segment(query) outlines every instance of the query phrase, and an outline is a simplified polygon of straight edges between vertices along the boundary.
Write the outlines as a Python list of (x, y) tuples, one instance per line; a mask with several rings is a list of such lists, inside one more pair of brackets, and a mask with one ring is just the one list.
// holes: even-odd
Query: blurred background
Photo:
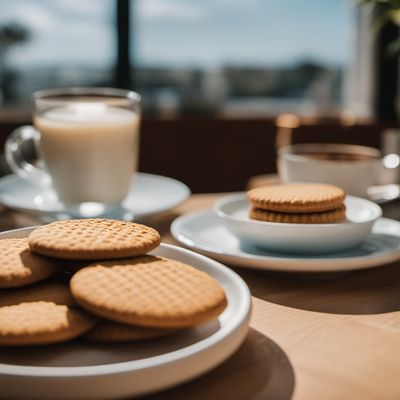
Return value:
[(252, 175), (275, 172), (275, 144), (277, 132), (283, 129), (293, 130), (293, 141), (358, 143), (379, 147), (386, 153), (397, 153), (397, 113), (398, 59), (396, 44), (400, 33), (395, 18), (382, 18), (379, 1), (321, 0), (204, 0), (200, 2), (176, 0), (0, 0), (0, 138), (1, 144), (14, 127), (31, 121), (31, 94), (38, 89), (74, 86), (110, 86), (134, 89), (143, 96), (143, 119), (140, 170), (176, 177), (188, 184), (195, 192), (242, 190)]

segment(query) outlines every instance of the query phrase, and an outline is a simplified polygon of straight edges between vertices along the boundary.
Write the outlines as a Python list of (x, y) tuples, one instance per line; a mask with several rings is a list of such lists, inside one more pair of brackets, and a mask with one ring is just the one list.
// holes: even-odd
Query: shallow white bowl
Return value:
[[(9, 399), (105, 399), (137, 396), (157, 391), (179, 384), (202, 374), (221, 363), (237, 349), (246, 336), (250, 319), (251, 299), (248, 287), (238, 275), (226, 267), (208, 258), (176, 246), (161, 244), (152, 254), (172, 258), (189, 264), (211, 275), (224, 287), (228, 302), (228, 306), (218, 319), (191, 329), (160, 339), (140, 342), (115, 344), (97, 344), (76, 340), (71, 342), (46, 346), (28, 347), (1, 347), (0, 352), (0, 398)], [(31, 232), (32, 227), (0, 233), (0, 239), (9, 238), (25, 237)]]
[(337, 252), (351, 248), (362, 242), (369, 234), (375, 221), (381, 217), (382, 213), (381, 208), (373, 202), (353, 196), (346, 196), (345, 202), (346, 208), (346, 220), (337, 223), (327, 224), (300, 224), (267, 222), (250, 219), (248, 215), (249, 205), (246, 194), (242, 193), (225, 197), (216, 202), (214, 210), (226, 228), (241, 240), (262, 248), (289, 253), (317, 254)]

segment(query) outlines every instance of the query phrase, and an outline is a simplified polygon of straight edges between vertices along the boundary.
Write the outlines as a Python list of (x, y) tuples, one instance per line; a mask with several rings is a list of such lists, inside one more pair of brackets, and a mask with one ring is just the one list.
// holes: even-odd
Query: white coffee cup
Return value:
[[(119, 206), (128, 193), (134, 172), (137, 168), (140, 112), (139, 107), (140, 96), (133, 92), (118, 89), (102, 88), (72, 88), (40, 91), (34, 94), (35, 109), (33, 119), (35, 125), (17, 128), (7, 140), (5, 150), (6, 158), (13, 172), (35, 184), (40, 185), (43, 189), (50, 188), (54, 189), (60, 199), (73, 214), (78, 214), (81, 209), (97, 210), (100, 214), (105, 211)], [(34, 140), (39, 156), (38, 162), (32, 164), (24, 160), (21, 150), (22, 144), (28, 140)], [(93, 207), (81, 207), (86, 204)]]
[(308, 144), (297, 144), (283, 147), (278, 150), (278, 170), (280, 178), (283, 182), (304, 182), (327, 183), (333, 184), (339, 186), (348, 194), (357, 196), (366, 197), (368, 187), (376, 183), (382, 163), (380, 151), (375, 148), (365, 146), (341, 144), (323, 144), (312, 143)]

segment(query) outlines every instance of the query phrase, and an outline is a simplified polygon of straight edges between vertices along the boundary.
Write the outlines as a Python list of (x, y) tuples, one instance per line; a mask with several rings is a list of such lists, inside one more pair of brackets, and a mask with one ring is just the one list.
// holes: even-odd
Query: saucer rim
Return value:
[[(140, 219), (163, 213), (176, 207), (184, 203), (191, 195), (191, 189), (184, 183), (174, 178), (166, 176), (155, 174), (140, 172), (136, 172), (132, 179), (130, 189), (131, 191), (134, 184), (134, 180), (136, 176), (146, 179), (160, 179), (179, 185), (182, 190), (181, 196), (171, 205), (160, 207), (158, 207), (156, 211), (143, 212), (138, 214), (134, 213), (134, 219)], [(36, 216), (46, 216), (69, 215), (67, 208), (64, 208), (56, 210), (44, 210), (34, 207), (29, 207), (20, 206), (4, 200), (4, 198), (0, 191), (0, 204), (1, 204), (13, 210)], [(24, 179), (15, 174), (11, 173), (0, 178), (0, 190), (4, 185), (17, 184), (19, 180), (20, 182), (25, 180)], [(38, 187), (38, 191), (44, 190)]]
[[(320, 253), (310, 257), (297, 258), (289, 253), (286, 253), (284, 258), (278, 256), (260, 255), (256, 255), (243, 252), (242, 254), (229, 251), (229, 252), (201, 244), (196, 244), (192, 239), (183, 236), (180, 227), (191, 219), (200, 219), (213, 218), (218, 223), (218, 217), (211, 208), (208, 209), (185, 214), (175, 219), (171, 225), (171, 233), (175, 240), (187, 248), (213, 258), (220, 262), (226, 263), (233, 266), (248, 269), (256, 269), (289, 273), (305, 273), (346, 272), (383, 266), (391, 263), (400, 260), (400, 248), (392, 251), (379, 251), (371, 255), (365, 256), (334, 258), (323, 257)], [(376, 221), (389, 221), (400, 225), (400, 221), (388, 218), (381, 217)], [(226, 230), (227, 234), (234, 236), (232, 233)], [(225, 228), (223, 224), (218, 224), (222, 226)]]

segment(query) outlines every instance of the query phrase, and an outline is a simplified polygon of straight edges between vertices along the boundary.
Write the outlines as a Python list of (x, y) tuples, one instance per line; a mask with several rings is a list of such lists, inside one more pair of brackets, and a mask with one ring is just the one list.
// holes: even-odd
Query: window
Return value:
[[(271, 116), (284, 111), (308, 114), (336, 115), (342, 110), (352, 47), (353, 12), (354, 8), (348, 0), (204, 0), (200, 2), (181, 0), (130, 0), (131, 43), (130, 56), (134, 88), (142, 94), (145, 113), (161, 116), (194, 115), (233, 117)], [(44, 88), (70, 86), (111, 86), (115, 84), (117, 48), (115, 0), (0, 0), (0, 101), (3, 109), (23, 106), (28, 102), (33, 91)]]
[(183, 0), (137, 0), (131, 12), (136, 27), (131, 34), (135, 45), (132, 51), (132, 59), (137, 69), (138, 87), (148, 101), (148, 106), (158, 108), (161, 113), (186, 112), (206, 113), (212, 111), (228, 116), (272, 115), (284, 111), (311, 113), (335, 114), (341, 108), (343, 101), (343, 87), (351, 50), (352, 6), (347, 0), (204, 0), (200, 2), (190, 2)]
[(20, 0), (14, 1), (0, 0), (0, 98), (4, 107), (20, 106), (29, 102), (33, 91), (45, 88), (84, 85), (109, 86), (111, 82), (111, 69), (115, 59), (114, 14), (114, 2), (109, 0)]

